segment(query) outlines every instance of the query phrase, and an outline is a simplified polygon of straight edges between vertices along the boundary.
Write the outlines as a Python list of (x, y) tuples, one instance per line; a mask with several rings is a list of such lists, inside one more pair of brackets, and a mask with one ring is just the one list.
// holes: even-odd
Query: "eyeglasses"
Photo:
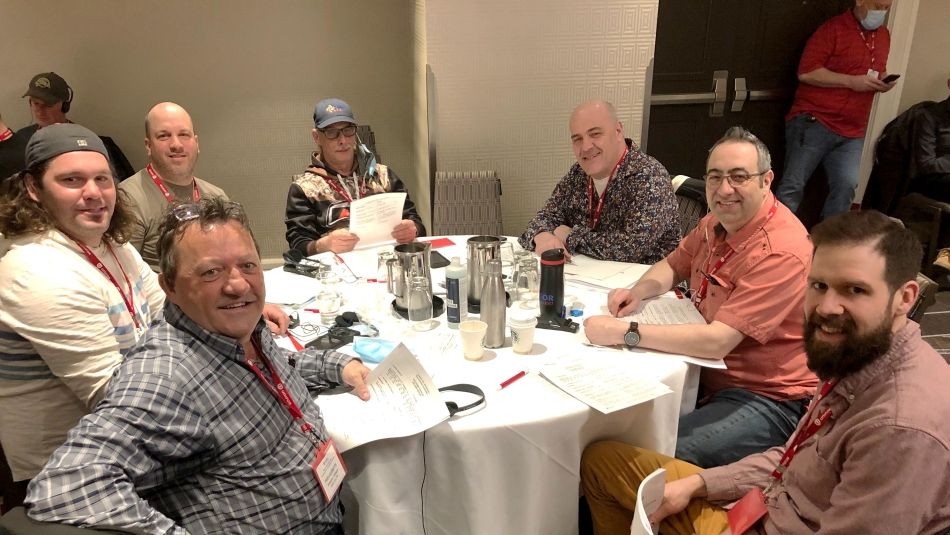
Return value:
[(709, 172), (703, 176), (707, 184), (713, 187), (717, 187), (721, 185), (724, 180), (727, 180), (732, 187), (738, 187), (743, 185), (753, 178), (767, 173), (769, 170), (756, 173), (748, 173), (744, 171), (737, 171), (726, 174), (718, 172)]
[(188, 203), (186, 204), (181, 204), (176, 206), (172, 209), (172, 213), (178, 222), (184, 222), (199, 218), (200, 216), (200, 209), (198, 203)]
[(357, 129), (356, 125), (349, 125), (341, 128), (323, 129), (319, 130), (329, 139), (336, 139), (342, 134), (347, 137), (351, 137), (355, 135)]

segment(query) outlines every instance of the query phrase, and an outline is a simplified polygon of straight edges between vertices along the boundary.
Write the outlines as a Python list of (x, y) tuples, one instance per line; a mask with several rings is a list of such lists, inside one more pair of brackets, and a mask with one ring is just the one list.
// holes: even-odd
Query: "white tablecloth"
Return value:
[[(344, 453), (349, 472), (344, 497), (348, 534), (417, 534), (425, 532), (430, 535), (499, 534), (577, 534), (580, 458), (585, 447), (596, 440), (615, 439), (667, 453), (674, 453), (678, 416), (695, 404), (699, 370), (667, 356), (617, 353), (619, 362), (666, 384), (674, 393), (641, 405), (604, 415), (559, 390), (535, 373), (542, 365), (560, 355), (604, 351), (582, 345), (576, 335), (538, 329), (532, 355), (514, 354), (509, 342), (501, 349), (487, 350), (483, 361), (466, 361), (459, 350), (441, 354), (418, 355), (439, 387), (461, 382), (474, 384), (486, 391), (487, 405), (457, 416), (422, 434), (373, 442)], [(406, 332), (406, 323), (379, 315), (391, 299), (378, 284), (364, 283), (351, 287), (344, 307), (375, 318), (384, 336), (419, 345), (427, 335)], [(569, 286), (566, 291), (586, 302), (585, 315), (597, 314), (606, 301), (606, 294)], [(456, 246), (439, 249), (446, 257), (465, 256), (464, 237), (453, 237)], [(532, 373), (499, 392), (499, 383), (523, 369)], [(435, 283), (444, 279), (443, 270), (432, 270)], [(443, 313), (436, 333), (448, 331)], [(300, 277), (296, 275), (270, 273), (269, 277)]]

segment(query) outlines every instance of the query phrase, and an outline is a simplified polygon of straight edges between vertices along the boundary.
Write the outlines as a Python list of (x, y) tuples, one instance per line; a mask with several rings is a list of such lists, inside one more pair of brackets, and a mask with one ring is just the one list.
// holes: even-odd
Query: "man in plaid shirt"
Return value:
[(35, 520), (146, 533), (258, 533), (341, 534), (342, 511), (336, 487), (313, 467), (318, 460), (334, 455), (320, 412), (307, 391), (346, 383), (364, 400), (370, 396), (364, 382), (368, 369), (358, 360), (339, 353), (309, 351), (296, 355), (296, 373), (288, 362), (288, 353), (277, 346), (261, 317), (265, 294), (259, 254), (241, 205), (213, 198), (199, 204), (178, 206), (167, 215), (160, 240), (161, 284), (168, 297), (164, 311), (165, 321), (153, 325), (142, 342), (124, 358), (95, 412), (84, 417), (30, 485), (26, 502), (29, 516)]

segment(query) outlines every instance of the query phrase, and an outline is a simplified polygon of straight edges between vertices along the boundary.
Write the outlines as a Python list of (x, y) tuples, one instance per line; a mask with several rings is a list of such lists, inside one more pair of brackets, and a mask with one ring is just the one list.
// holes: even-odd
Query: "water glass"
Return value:
[(433, 318), (433, 304), (429, 280), (423, 276), (410, 277), (407, 301), (407, 316), (412, 325), (413, 330), (420, 331), (427, 331), (433, 329), (437, 323)]
[(539, 289), (540, 279), (537, 259), (532, 255), (526, 258), (522, 258), (516, 268), (515, 291), (517, 299), (528, 301), (536, 299)]
[(320, 272), (318, 278), (319, 284), (319, 290), (316, 297), (316, 306), (320, 311), (320, 320), (322, 325), (329, 326), (334, 324), (336, 316), (339, 314), (342, 304), (341, 281), (339, 275), (331, 271)]
[(377, 266), (376, 281), (379, 283), (388, 283), (389, 279), (389, 268), (388, 264), (390, 260), (395, 261), (396, 257), (394, 252), (390, 250), (382, 250), (377, 255)]

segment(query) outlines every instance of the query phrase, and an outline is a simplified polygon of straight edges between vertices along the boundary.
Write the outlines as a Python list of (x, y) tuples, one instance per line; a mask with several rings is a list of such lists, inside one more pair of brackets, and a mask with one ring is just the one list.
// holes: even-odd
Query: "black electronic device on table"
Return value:
[(430, 254), (430, 264), (431, 268), (442, 268), (448, 266), (451, 262), (443, 255), (437, 251), (432, 250)]
[(292, 249), (283, 254), (284, 263), (283, 270), (289, 272), (310, 277), (316, 277), (323, 267), (319, 262), (308, 258), (300, 251)]

